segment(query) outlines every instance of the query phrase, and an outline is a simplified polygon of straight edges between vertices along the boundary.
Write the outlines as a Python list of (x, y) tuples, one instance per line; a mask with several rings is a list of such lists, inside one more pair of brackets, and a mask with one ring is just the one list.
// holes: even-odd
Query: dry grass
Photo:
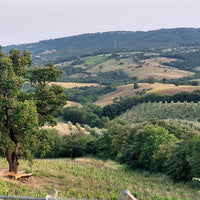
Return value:
[(131, 96), (135, 94), (138, 90), (134, 90), (133, 88), (133, 84), (129, 84), (129, 85), (118, 86), (116, 91), (110, 93), (102, 96), (98, 98), (98, 99), (95, 103), (96, 105), (103, 106), (113, 103), (113, 99), (116, 97), (118, 98), (127, 96)]
[(151, 86), (152, 90), (147, 91), (147, 93), (157, 93), (163, 95), (171, 95), (176, 94), (182, 92), (191, 92), (197, 90), (199, 90), (200, 88), (200, 86), (190, 86), (184, 85), (176, 86), (173, 84), (169, 84), (153, 83), (155, 84), (151, 84)]
[(105, 62), (101, 63), (101, 68), (99, 64), (87, 70), (87, 72), (89, 72), (93, 74), (93, 76), (98, 75), (96, 74), (100, 72), (102, 73), (110, 71), (113, 71), (121, 69), (131, 77), (135, 76), (139, 79), (144, 79), (150, 77), (148, 76), (152, 76), (156, 79), (160, 80), (164, 78), (169, 79), (176, 79), (187, 76), (193, 75), (194, 73), (186, 71), (181, 70), (174, 68), (162, 65), (162, 63), (167, 62), (175, 61), (177, 59), (173, 59), (161, 57), (157, 57), (157, 58), (142, 60), (143, 63), (141, 68), (136, 67), (140, 64), (136, 64), (132, 59), (133, 58), (119, 59), (121, 60), (117, 61), (114, 59), (109, 60)]
[(71, 88), (78, 87), (82, 87), (89, 86), (87, 87), (93, 86), (97, 86), (100, 84), (92, 83), (81, 83), (67, 82), (51, 82), (50, 85), (55, 84), (63, 87), (64, 88)]
[(55, 129), (58, 133), (60, 135), (70, 135), (71, 132), (69, 128), (68, 124), (61, 122), (60, 122), (55, 126), (54, 127), (48, 126), (43, 126), (44, 129), (50, 129), (48, 128), (52, 129), (51, 128)]
[(89, 132), (83, 127), (79, 124), (73, 125), (71, 122), (69, 126), (69, 123), (65, 123), (62, 119), (58, 119), (59, 123), (58, 121), (57, 125), (52, 127), (53, 126), (44, 126), (41, 128), (46, 129), (55, 129), (59, 135), (68, 135), (80, 132), (82, 133), (89, 134)]
[(82, 106), (82, 105), (76, 102), (71, 101), (67, 101), (67, 103), (65, 107), (69, 107), (74, 106), (81, 108)]
[(162, 66), (155, 64), (146, 64), (142, 66), (144, 67), (138, 68), (134, 67), (125, 69), (124, 71), (131, 76), (136, 76), (137, 78), (141, 80), (149, 77), (152, 76), (156, 79), (160, 80), (164, 78), (169, 79), (177, 79), (179, 78), (193, 75), (194, 73), (177, 69), (175, 68), (171, 68)]
[[(147, 77), (152, 76), (156, 79), (160, 80), (164, 78), (169, 79), (175, 79), (188, 76), (195, 74), (194, 73), (177, 69), (171, 67), (165, 66), (161, 63), (165, 63), (175, 61), (176, 59), (161, 57), (152, 58), (143, 60), (141, 60), (142, 66), (141, 68), (137, 68), (140, 64), (134, 62), (132, 58), (128, 58), (122, 58), (119, 60), (111, 59), (100, 63), (90, 67), (83, 65), (77, 65), (73, 67), (77, 68), (76, 67), (85, 69), (89, 68), (85, 71), (91, 73), (91, 77), (97, 76), (98, 73), (103, 73), (111, 71), (119, 70), (121, 69), (131, 77), (136, 77), (141, 80), (142, 79), (149, 78)], [(74, 78), (84, 77), (88, 77), (88, 75), (84, 73), (77, 73), (70, 76)], [(75, 87), (80, 87), (83, 85), (75, 85), (77, 86), (72, 85), (72, 86), (68, 83), (66, 87), (68, 88)]]
[(137, 92), (142, 92), (144, 89), (146, 92), (146, 94), (155, 93), (157, 93), (163, 95), (171, 95), (176, 94), (182, 92), (191, 92), (200, 89), (200, 86), (176, 86), (173, 84), (168, 84), (156, 83), (152, 84), (144, 83), (139, 83), (139, 88), (137, 89), (133, 89), (133, 84), (125, 85), (117, 87), (117, 90), (111, 93), (101, 96), (95, 103), (96, 105), (103, 106), (114, 103), (113, 102), (113, 100), (116, 96), (118, 98), (122, 97), (131, 96), (135, 95)]

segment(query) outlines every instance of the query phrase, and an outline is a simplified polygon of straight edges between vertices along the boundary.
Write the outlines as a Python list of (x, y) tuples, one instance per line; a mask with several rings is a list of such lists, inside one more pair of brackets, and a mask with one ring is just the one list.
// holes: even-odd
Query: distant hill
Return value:
[(152, 31), (144, 32), (140, 31), (134, 32), (121, 31), (87, 34), (80, 35), (55, 39), (46, 40), (35, 43), (16, 45), (12, 45), (3, 47), (3, 51), (6, 52), (13, 48), (16, 49), (26, 49), (32, 53), (33, 59), (36, 63), (41, 63), (51, 61), (57, 63), (65, 61), (71, 57), (75, 56), (79, 56), (87, 54), (91, 54), (103, 52), (104, 53), (127, 50), (143, 50), (151, 48), (158, 47), (178, 45), (183, 45), (200, 44), (200, 29), (190, 28), (177, 28), (175, 29), (163, 29)]

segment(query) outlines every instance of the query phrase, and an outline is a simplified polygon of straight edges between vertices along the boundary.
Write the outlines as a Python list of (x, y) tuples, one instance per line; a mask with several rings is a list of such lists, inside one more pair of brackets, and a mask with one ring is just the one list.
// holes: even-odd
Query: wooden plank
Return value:
[(33, 174), (34, 173), (30, 173), (28, 174), (15, 174), (15, 179), (26, 178), (30, 178)]
[(17, 174), (16, 174), (13, 172), (8, 172), (8, 170), (5, 170), (4, 174), (3, 172), (2, 175), (4, 177), (12, 177), (16, 180), (19, 179), (23, 181), (28, 181), (33, 175), (33, 173), (26, 174), (26, 173), (22, 171)]

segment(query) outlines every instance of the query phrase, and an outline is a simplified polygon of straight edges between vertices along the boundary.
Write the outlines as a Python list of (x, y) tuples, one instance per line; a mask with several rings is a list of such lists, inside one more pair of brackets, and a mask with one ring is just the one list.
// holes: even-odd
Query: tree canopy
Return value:
[[(1, 149), (5, 151), (6, 158), (9, 164), (9, 171), (13, 171), (17, 174), (19, 162), (18, 161), (19, 154), (28, 157), (31, 153), (28, 147), (30, 143), (38, 137), (38, 128), (46, 124), (56, 125), (54, 115), (62, 106), (66, 104), (66, 97), (64, 94), (64, 90), (59, 86), (55, 85), (49, 86), (48, 82), (55, 81), (62, 72), (59, 70), (51, 63), (44, 66), (29, 69), (32, 63), (31, 56), (29, 52), (25, 50), (22, 52), (19, 50), (12, 50), (6, 55), (3, 54), (0, 46), (0, 125)], [(34, 92), (29, 93), (25, 93), (20, 90), (25, 82), (30, 82), (34, 88)]]

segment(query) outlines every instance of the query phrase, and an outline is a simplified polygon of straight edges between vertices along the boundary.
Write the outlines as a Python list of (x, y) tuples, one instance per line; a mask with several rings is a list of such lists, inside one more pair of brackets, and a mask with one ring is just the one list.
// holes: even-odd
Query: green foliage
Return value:
[(199, 59), (200, 51), (198, 50), (191, 52), (172, 52), (164, 53), (164, 55), (165, 57), (176, 58), (179, 60), (168, 63), (162, 63), (165, 65), (169, 66), (174, 67), (185, 70), (194, 71), (194, 68), (199, 67), (200, 63)]
[[(18, 168), (18, 154), (22, 155), (25, 159), (31, 157), (30, 145), (36, 137), (38, 128), (46, 123), (53, 123), (54, 119), (53, 114), (59, 110), (67, 102), (62, 87), (52, 85), (50, 88), (47, 84), (48, 81), (55, 81), (57, 77), (61, 74), (61, 71), (54, 67), (52, 63), (40, 68), (34, 68), (29, 71), (28, 68), (31, 64), (31, 55), (26, 51), (21, 52), (20, 50), (11, 50), (8, 55), (0, 54), (0, 120), (1, 144), (1, 150), (4, 150), (9, 164), (9, 170), (12, 171), (17, 172)], [(26, 94), (20, 89), (25, 81), (28, 82), (32, 82), (34, 89), (32, 93)]]
[[(133, 32), (121, 31), (100, 33), (90, 34), (85, 34), (72, 37), (68, 37), (56, 39), (41, 41), (38, 43), (29, 44), (13, 46), (8, 46), (3, 48), (4, 51), (8, 53), (11, 48), (17, 48), (22, 50), (27, 49), (32, 53), (34, 62), (41, 63), (47, 60), (53, 60), (57, 63), (64, 62), (70, 59), (70, 58), (88, 54), (88, 55), (100, 53), (101, 54), (109, 53), (113, 53), (126, 50), (140, 50), (163, 47), (164, 46), (176, 46), (181, 44), (185, 45), (190, 44), (196, 44), (200, 40), (199, 33), (199, 29), (184, 28), (174, 29), (163, 29), (154, 31), (144, 32)], [(43, 53), (47, 50), (52, 52), (48, 54)], [(115, 40), (117, 42), (117, 46), (113, 45)]]
[[(149, 103), (145, 105), (149, 105), (151, 101), (152, 102), (156, 103), (156, 102), (160, 102), (160, 106), (156, 107), (157, 104), (149, 108), (152, 109), (159, 110), (163, 105), (163, 109), (165, 105), (162, 103), (177, 102), (190, 102), (197, 103), (200, 99), (200, 94), (199, 90), (190, 93), (188, 92), (184, 92), (170, 96), (168, 95), (164, 95), (164, 96), (157, 94), (153, 93), (148, 95), (142, 96), (137, 95), (137, 96), (126, 97), (112, 104), (104, 106), (103, 109), (103, 116), (107, 116), (111, 119), (113, 119), (117, 116), (129, 109), (139, 104), (150, 102)], [(167, 112), (162, 112), (158, 113), (164, 117), (160, 119), (165, 119), (164, 114), (167, 115)], [(140, 111), (141, 113), (140, 109), (138, 115), (133, 116), (136, 118), (142, 118)], [(154, 111), (150, 113), (150, 118), (154, 118), (153, 113), (154, 115)], [(173, 109), (169, 112), (173, 112), (174, 111)], [(174, 117), (172, 118), (175, 118), (175, 114)]]
[(77, 131), (70, 135), (63, 135), (65, 136), (58, 135), (56, 131), (52, 129), (43, 129), (41, 130), (40, 130), (37, 136), (37, 141), (31, 148), (35, 157), (38, 158), (51, 158), (70, 157), (72, 158), (77, 157), (81, 157), (87, 154), (87, 146), (93, 139), (94, 138), (90, 135), (85, 134)]
[[(126, 112), (120, 115), (119, 119), (127, 120), (128, 122), (132, 122), (136, 123), (146, 121), (157, 118), (160, 119), (165, 119), (182, 120), (186, 120), (191, 122), (196, 120), (200, 114), (200, 110), (199, 103), (195, 103), (191, 102), (192, 103), (186, 102), (183, 103), (179, 102), (175, 103), (175, 102), (166, 103), (158, 102), (160, 103), (154, 102), (149, 102), (147, 103), (143, 103), (133, 107)], [(187, 123), (187, 127), (185, 127), (191, 128), (195, 126), (189, 127), (192, 125), (188, 124)]]
[(134, 97), (129, 97), (122, 99), (119, 101), (112, 103), (114, 104), (104, 106), (103, 109), (103, 116), (106, 116), (110, 118), (110, 119), (114, 119), (117, 116), (124, 112), (129, 108), (133, 107), (133, 106), (137, 105), (140, 99), (140, 97), (138, 96), (132, 96)]
[(37, 109), (35, 104), (33, 101), (29, 101), (25, 100), (24, 102), (19, 102), (14, 111), (13, 110), (13, 115), (12, 128), (15, 133), (16, 134), (21, 137), (22, 141), (19, 142), (22, 143), (25, 138), (23, 137), (30, 137), (32, 134), (36, 126), (37, 128), (38, 126), (38, 120)]
[(129, 125), (125, 126), (123, 126), (115, 122), (111, 122), (106, 126), (110, 127), (108, 131), (107, 131), (102, 135), (99, 138), (97, 142), (98, 144), (98, 156), (105, 158), (110, 158), (115, 159), (117, 160), (120, 155), (120, 150), (125, 141), (124, 141), (126, 137), (130, 130), (130, 126)]
[(134, 82), (133, 88), (136, 89), (140, 88), (139, 87), (138, 83), (136, 82)]
[(200, 177), (199, 165), (200, 167), (199, 156), (200, 151), (199, 146), (199, 132), (188, 132), (175, 125), (170, 125), (162, 121), (154, 121), (135, 126), (131, 125), (127, 125), (123, 126), (113, 121), (108, 124), (108, 129), (96, 140), (90, 142), (91, 146), (88, 149), (88, 153), (91, 153), (103, 158), (110, 158), (127, 164), (135, 169), (143, 169), (155, 172), (163, 172), (169, 175), (175, 181), (190, 181), (194, 177)]
[(84, 110), (74, 106), (74, 107), (65, 108), (63, 111), (63, 118), (67, 123), (67, 121), (71, 121), (74, 124), (78, 122), (79, 123), (84, 123), (86, 116), (87, 113)]
[[(105, 161), (88, 157), (84, 158), (66, 159), (42, 159), (34, 160), (32, 166), (29, 166), (28, 162), (22, 161), (21, 162), (22, 167), (28, 172), (32, 172), (38, 184), (21, 184), (17, 181), (13, 181), (2, 179), (0, 183), (0, 191), (1, 195), (10, 196), (20, 196), (41, 197), (45, 198), (45, 197), (53, 187), (58, 190), (58, 198), (61, 199), (106, 199), (111, 200), (119, 198), (124, 188), (128, 188), (132, 194), (138, 199), (145, 200), (149, 199), (154, 200), (177, 200), (183, 199), (185, 200), (198, 199), (199, 195), (199, 191), (198, 187), (191, 188), (188, 184), (178, 183), (173, 183), (165, 174), (156, 174), (145, 171), (133, 170), (128, 169), (126, 166), (117, 164), (117, 163), (109, 160)], [(6, 166), (6, 159), (0, 159), (0, 166)], [(49, 182), (50, 178), (52, 182)]]
[(108, 93), (116, 90), (116, 87), (114, 85), (111, 85), (107, 86), (98, 86), (84, 87), (76, 88), (66, 89), (65, 92), (66, 95), (69, 96), (69, 100), (77, 102), (83, 104), (83, 105), (87, 103), (92, 103), (98, 99), (98, 97)]
[(102, 117), (102, 111), (101, 107), (97, 106), (84, 106), (83, 108), (79, 108), (74, 106), (75, 107), (68, 107), (64, 109), (63, 110), (63, 115), (62, 113), (63, 118), (66, 122), (70, 121), (74, 124), (78, 123), (82, 124), (86, 124), (92, 127), (97, 127), (101, 128), (105, 127), (109, 120), (107, 117)]
[(101, 63), (108, 60), (110, 58), (111, 54), (98, 54), (100, 55), (93, 56), (83, 57), (82, 59), (85, 63), (84, 62), (85, 66), (91, 67)]
[(46, 64), (45, 67), (41, 66), (42, 67), (36, 67), (32, 69), (29, 71), (30, 75), (30, 80), (31, 84), (35, 86), (36, 87), (37, 85), (41, 87), (41, 86), (45, 86), (48, 82), (56, 81), (58, 77), (62, 74), (62, 71), (61, 71), (55, 67), (53, 63), (49, 63), (51, 64)]
[(147, 78), (147, 83), (152, 84), (156, 81), (155, 80), (153, 76), (151, 76)]
[(139, 165), (143, 168), (153, 171), (160, 171), (164, 170), (166, 163), (166, 161), (169, 155), (170, 148), (177, 140), (175, 136), (169, 134), (168, 130), (162, 127), (157, 126), (157, 127), (148, 128), (147, 130), (142, 133), (142, 138), (142, 143), (141, 150), (139, 158)]
[(52, 87), (46, 87), (40, 86), (36, 88), (35, 94), (35, 98), (37, 99), (36, 103), (37, 109), (37, 111), (39, 115), (39, 125), (42, 126), (46, 124), (44, 123), (55, 125), (56, 123), (55, 119), (54, 118), (54, 114), (62, 108), (60, 107), (66, 104), (67, 97), (64, 94), (64, 90), (61, 86), (55, 85), (50, 86)]

